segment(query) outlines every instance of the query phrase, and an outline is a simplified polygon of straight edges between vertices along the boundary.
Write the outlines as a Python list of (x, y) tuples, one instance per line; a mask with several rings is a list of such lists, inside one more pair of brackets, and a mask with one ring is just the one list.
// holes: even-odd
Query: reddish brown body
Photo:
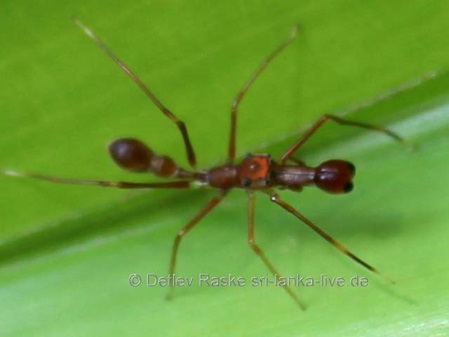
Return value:
[[(134, 138), (124, 138), (116, 140), (109, 145), (109, 152), (115, 163), (125, 170), (141, 173), (152, 173), (160, 177), (175, 179), (167, 182), (143, 183), (71, 179), (31, 173), (25, 173), (9, 170), (2, 173), (17, 176), (27, 176), (59, 183), (79, 184), (123, 188), (188, 188), (198, 186), (204, 186), (218, 189), (218, 194), (207, 203), (196, 216), (187, 223), (178, 233), (173, 243), (169, 272), (173, 276), (176, 266), (178, 249), (182, 238), (209, 212), (222, 200), (229, 190), (236, 188), (245, 189), (249, 195), (248, 216), (248, 243), (255, 253), (259, 256), (270, 271), (277, 277), (281, 275), (256, 243), (254, 223), (255, 202), (254, 191), (260, 191), (269, 195), (271, 200), (300, 220), (346, 255), (372, 272), (379, 274), (379, 271), (355, 255), (291, 206), (280, 198), (275, 189), (286, 189), (299, 192), (305, 186), (316, 186), (329, 193), (347, 193), (353, 189), (352, 179), (355, 173), (354, 165), (344, 160), (328, 160), (315, 167), (308, 166), (294, 157), (296, 153), (317, 130), (330, 120), (342, 125), (354, 126), (383, 133), (399, 141), (403, 141), (399, 136), (386, 128), (349, 120), (326, 114), (313, 125), (276, 161), (266, 154), (249, 155), (238, 164), (235, 164), (237, 111), (241, 101), (252, 84), (274, 57), (280, 53), (296, 36), (297, 26), (293, 31), (290, 37), (280, 45), (264, 60), (235, 97), (231, 109), (231, 123), (227, 164), (202, 171), (195, 170), (196, 158), (185, 124), (157, 99), (153, 93), (147, 88), (128, 66), (115, 55), (91, 30), (76, 19), (75, 23), (128, 75), (151, 100), (179, 129), (183, 139), (188, 161), (193, 170), (187, 170), (178, 166), (172, 158), (158, 155), (141, 141)], [(282, 286), (297, 304), (304, 308), (294, 292), (287, 286)], [(170, 296), (174, 292), (172, 286)], [(199, 182), (193, 186), (193, 182)]]
[(234, 188), (239, 188), (255, 190), (265, 190), (278, 187), (295, 191), (299, 191), (305, 186), (314, 185), (330, 193), (347, 193), (353, 189), (352, 179), (355, 173), (355, 166), (347, 161), (339, 160), (329, 160), (316, 167), (310, 167), (301, 162), (291, 165), (279, 164), (272, 159), (270, 155), (263, 154), (255, 155), (247, 155), (239, 165), (227, 164), (204, 171), (192, 172), (179, 167), (170, 157), (157, 155), (143, 143), (139, 140), (131, 138), (124, 138), (114, 141), (109, 148), (110, 154), (114, 161), (122, 168), (135, 172), (151, 172), (162, 177), (180, 178), (196, 180), (204, 186), (226, 190)]
[(269, 187), (272, 181), (271, 176), (273, 163), (269, 155), (249, 155), (238, 165), (226, 165), (219, 167), (213, 168), (206, 173), (206, 181), (211, 187), (220, 188), (240, 188), (263, 189)]
[(340, 160), (333, 160), (327, 161), (315, 168), (304, 165), (306, 164), (286, 165), (279, 165), (273, 160), (270, 155), (261, 154), (259, 155), (247, 155), (245, 159), (238, 165), (224, 165), (213, 168), (198, 177), (200, 181), (207, 184), (211, 187), (224, 189), (239, 188), (257, 190), (263, 190), (278, 187), (295, 191), (300, 191), (305, 186), (314, 185), (330, 193), (346, 193), (351, 191), (353, 187), (352, 180), (355, 173), (355, 169), (354, 165), (346, 161)]

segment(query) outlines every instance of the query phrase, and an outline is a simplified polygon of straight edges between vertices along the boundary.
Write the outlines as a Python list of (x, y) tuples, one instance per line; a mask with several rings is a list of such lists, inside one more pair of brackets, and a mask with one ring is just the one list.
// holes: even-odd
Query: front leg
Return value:
[(382, 133), (401, 143), (405, 143), (404, 139), (394, 132), (384, 127), (355, 121), (348, 120), (334, 115), (330, 115), (326, 114), (317, 121), (300, 137), (298, 141), (291, 146), (280, 158), (280, 165), (284, 164), (288, 160), (293, 160), (292, 157), (300, 147), (302, 147), (315, 133), (317, 131), (328, 121), (333, 121), (341, 125), (353, 126), (378, 132)]

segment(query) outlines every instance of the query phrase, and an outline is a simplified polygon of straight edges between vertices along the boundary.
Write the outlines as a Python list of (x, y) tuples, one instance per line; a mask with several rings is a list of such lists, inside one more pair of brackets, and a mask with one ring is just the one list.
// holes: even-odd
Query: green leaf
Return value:
[[(0, 50), (1, 95), (0, 106), (1, 168), (40, 172), (70, 177), (136, 181), (147, 181), (154, 178), (122, 172), (112, 165), (103, 145), (120, 136), (140, 137), (156, 151), (174, 157), (183, 166), (187, 166), (179, 131), (69, 19), (74, 13), (95, 31), (187, 125), (202, 168), (225, 162), (231, 100), (264, 56), (288, 36), (291, 27), (299, 21), (303, 28), (298, 39), (263, 73), (246, 97), (240, 108), (237, 143), (240, 156), (248, 152), (270, 153), (276, 158), (297, 139), (302, 131), (318, 117), (367, 100), (406, 83), (408, 90), (350, 114), (347, 118), (390, 127), (418, 147), (412, 152), (376, 133), (328, 124), (298, 154), (313, 166), (330, 158), (346, 158), (358, 166), (354, 193), (336, 197), (308, 187), (302, 193), (282, 192), (284, 199), (364, 259), (397, 281), (393, 286), (357, 265), (261, 194), (257, 199), (256, 233), (258, 242), (277, 268), (286, 276), (368, 278), (367, 287), (301, 286), (293, 289), (309, 308), (302, 312), (279, 286), (198, 286), (199, 275), (243, 277), (249, 284), (252, 277), (270, 276), (264, 265), (247, 245), (246, 196), (241, 190), (233, 192), (186, 237), (180, 248), (177, 275), (194, 278), (194, 286), (179, 288), (173, 301), (165, 301), (166, 287), (131, 286), (128, 279), (133, 274), (166, 276), (172, 243), (177, 232), (214, 195), (215, 191), (153, 191), (131, 192), (102, 188), (49, 184), (45, 182), (1, 176), (0, 277), (0, 333), (5, 336), (158, 335), (168, 336), (289, 335), (435, 336), (447, 330), (448, 245), (447, 172), (449, 137), (449, 89), (447, 33), (447, 1), (400, 1), (393, 2), (322, 1), (240, 2), (134, 2), (130, 4), (41, 2), (33, 4), (4, 0), (0, 17)], [(422, 77), (435, 71), (433, 79)]]

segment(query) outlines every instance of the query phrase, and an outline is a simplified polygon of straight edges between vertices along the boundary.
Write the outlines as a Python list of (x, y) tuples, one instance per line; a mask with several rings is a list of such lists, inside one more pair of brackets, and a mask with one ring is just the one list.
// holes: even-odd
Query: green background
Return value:
[[(315, 287), (294, 289), (309, 308), (304, 313), (277, 287), (192, 287), (179, 289), (173, 302), (164, 301), (165, 287), (131, 287), (127, 279), (132, 273), (166, 275), (171, 245), (176, 232), (212, 197), (214, 191), (125, 191), (90, 187), (57, 185), (2, 176), (0, 210), (0, 332), (2, 336), (114, 336), (145, 334), (169, 336), (220, 335), (255, 336), (361, 335), (366, 336), (443, 336), (448, 331), (448, 222), (447, 169), (449, 142), (449, 58), (447, 1), (225, 1), (135, 1), (128, 5), (110, 2), (4, 1), (0, 6), (0, 168), (26, 170), (71, 177), (137, 181), (148, 181), (154, 178), (123, 172), (112, 164), (104, 148), (108, 141), (121, 136), (138, 136), (158, 152), (173, 156), (182, 166), (187, 166), (178, 131), (91, 41), (68, 19), (73, 13), (94, 30), (187, 125), (202, 169), (225, 161), (231, 100), (262, 58), (287, 36), (292, 26), (299, 21), (304, 28), (297, 40), (268, 68), (242, 103), (238, 129), (238, 153), (268, 152), (277, 158), (298, 136), (303, 129), (324, 113), (337, 112), (437, 70), (437, 76), (401, 94), (350, 115), (352, 119), (389, 126), (419, 147), (415, 153), (372, 133), (328, 124), (301, 152), (301, 157), (313, 165), (330, 158), (347, 158), (358, 166), (354, 193), (336, 197), (311, 189), (298, 193), (283, 192), (285, 199), (359, 255), (398, 281), (393, 287), (352, 262), (262, 195), (257, 199), (257, 241), (284, 275), (351, 277), (357, 274), (369, 278), (369, 287)], [(236, 190), (187, 237), (180, 249), (178, 274), (197, 278), (199, 272), (219, 276), (266, 276), (267, 270), (246, 244), (246, 194)]]

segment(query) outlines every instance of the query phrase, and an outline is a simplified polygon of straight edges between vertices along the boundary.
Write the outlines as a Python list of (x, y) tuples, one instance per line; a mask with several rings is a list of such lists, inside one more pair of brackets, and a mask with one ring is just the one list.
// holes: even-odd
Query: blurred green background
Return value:
[[(368, 288), (311, 287), (294, 289), (309, 308), (304, 313), (277, 287), (192, 287), (179, 289), (173, 302), (164, 301), (165, 287), (131, 287), (127, 279), (132, 273), (166, 275), (172, 241), (176, 233), (213, 195), (213, 191), (132, 191), (60, 185), (1, 176), (0, 239), (0, 332), (2, 336), (56, 336), (153, 334), (166, 336), (221, 335), (270, 336), (346, 335), (381, 336), (443, 336), (448, 328), (448, 249), (447, 170), (449, 142), (449, 45), (447, 41), (449, 3), (445, 1), (228, 1), (220, 3), (201, 1), (66, 2), (50, 1), (33, 2), (4, 0), (0, 5), (0, 111), (1, 169), (27, 170), (70, 177), (136, 181), (148, 181), (154, 178), (124, 172), (113, 165), (104, 148), (110, 140), (124, 136), (140, 137), (156, 151), (175, 157), (182, 166), (187, 165), (179, 132), (134, 85), (69, 19), (74, 14), (92, 28), (141, 78), (167, 106), (186, 122), (202, 169), (223, 162), (226, 154), (231, 100), (261, 60), (288, 35), (293, 25), (300, 22), (304, 28), (297, 39), (263, 74), (241, 104), (237, 136), (239, 156), (249, 152), (270, 152), (277, 158), (309, 124), (324, 113), (338, 112), (409, 82), (417, 85), (404, 93), (350, 115), (351, 119), (387, 125), (418, 146), (413, 153), (381, 136), (329, 124), (301, 152), (301, 156), (313, 165), (330, 158), (345, 158), (355, 163), (358, 171), (353, 194), (335, 197), (309, 188), (300, 194), (284, 192), (285, 199), (363, 258), (398, 281), (392, 287), (352, 262), (261, 195), (257, 201), (257, 241), (284, 275), (369, 277)], [(197, 277), (200, 272), (216, 276), (266, 276), (267, 270), (246, 244), (246, 193), (236, 190), (187, 237), (180, 249), (178, 275)], [(433, 80), (419, 80), (431, 71), (437, 71)]]

